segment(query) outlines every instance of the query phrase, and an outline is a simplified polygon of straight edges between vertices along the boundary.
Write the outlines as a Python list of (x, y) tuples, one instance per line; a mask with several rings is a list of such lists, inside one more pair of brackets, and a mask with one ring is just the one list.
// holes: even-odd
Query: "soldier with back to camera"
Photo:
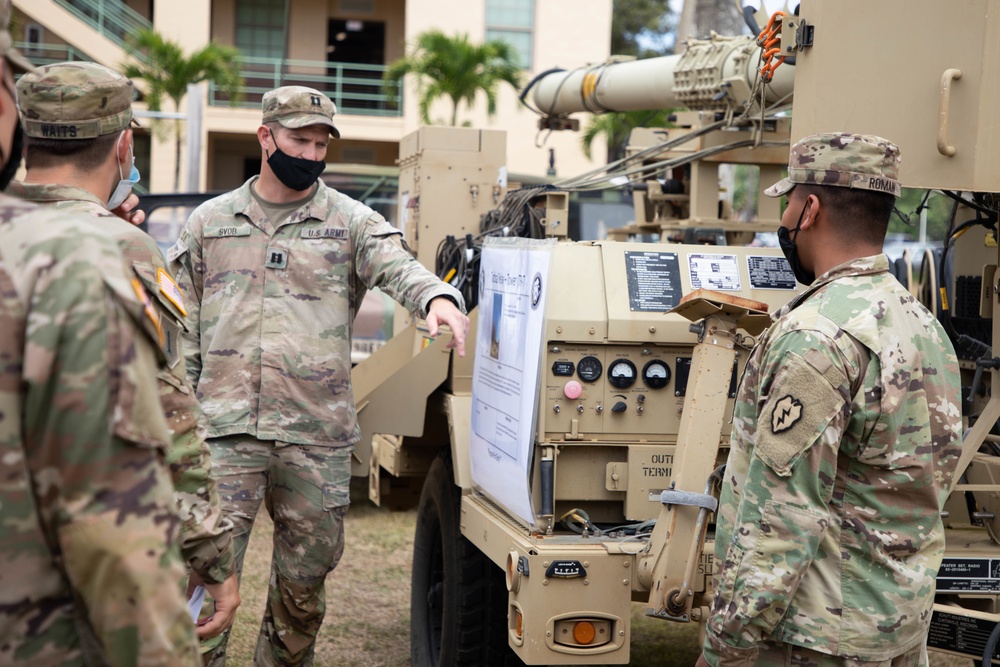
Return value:
[[(7, 665), (82, 665), (194, 667), (200, 665), (194, 629), (180, 590), (184, 572), (176, 538), (179, 526), (169, 473), (162, 461), (170, 436), (158, 402), (155, 374), (165, 358), (157, 340), (155, 319), (144, 305), (150, 298), (144, 286), (124, 277), (121, 253), (91, 220), (65, 211), (40, 207), (0, 194), (0, 508), (0, 663)], [(21, 133), (15, 100), (13, 69), (32, 69), (10, 45), (11, 0), (0, 0), (0, 188), (10, 181), (20, 163)]]
[(797, 278), (807, 289), (781, 309), (750, 355), (736, 400), (730, 448), (717, 518), (714, 596), (701, 663), (718, 667), (736, 665), (926, 665), (926, 643), (937, 572), (945, 550), (941, 510), (954, 483), (961, 438), (958, 365), (950, 340), (935, 318), (894, 279), (881, 249), (895, 198), (899, 196), (899, 149), (888, 140), (868, 135), (833, 133), (808, 136), (792, 146), (788, 176), (764, 192), (769, 196), (789, 196), (778, 238)]
[[(351, 386), (351, 329), (364, 290), (378, 286), (415, 314), (425, 315), (431, 337), (445, 324), (452, 328), (453, 344), (462, 355), (467, 324), (461, 294), (422, 267), (402, 246), (400, 232), (369, 208), (332, 189), (319, 180), (331, 135), (341, 136), (333, 121), (335, 106), (324, 94), (310, 88), (291, 86), (270, 91), (263, 96), (263, 120), (256, 134), (261, 148), (261, 173), (238, 189), (201, 205), (191, 216), (169, 256), (181, 287), (188, 296), (188, 373), (203, 406), (214, 466), (226, 512), (234, 520), (239, 570), (254, 520), (262, 500), (274, 521), (271, 583), (255, 656), (256, 665), (311, 665), (315, 641), (325, 613), (324, 581), (343, 553), (343, 518), (348, 506), (352, 446), (360, 438)], [(209, 664), (223, 665), (226, 638), (210, 649)]]
[(187, 384), (181, 345), (185, 300), (152, 237), (108, 211), (122, 206), (139, 179), (134, 156), (132, 82), (115, 71), (95, 63), (71, 62), (47, 65), (21, 77), (17, 84), (18, 102), (24, 128), (26, 173), (24, 183), (11, 182), (8, 192), (22, 199), (91, 217), (108, 236), (117, 242), (125, 258), (125, 274), (140, 281), (151, 297), (146, 305), (156, 316), (158, 333), (167, 355), (167, 365), (158, 372), (160, 401), (172, 436), (166, 459), (172, 473), (181, 525), (181, 552), (193, 573), (193, 580), (204, 583), (217, 602), (215, 616), (196, 629), (201, 638), (217, 635), (231, 625), (239, 599), (229, 520), (224, 519), (202, 430), (198, 426), (200, 410), (193, 391)]

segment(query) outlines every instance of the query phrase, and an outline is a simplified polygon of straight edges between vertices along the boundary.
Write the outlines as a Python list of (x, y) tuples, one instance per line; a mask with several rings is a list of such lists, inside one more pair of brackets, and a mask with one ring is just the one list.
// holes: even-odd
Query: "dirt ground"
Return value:
[[(352, 506), (347, 515), (345, 526), (347, 543), (344, 557), (327, 581), (327, 612), (317, 645), (315, 667), (409, 667), (409, 618), (410, 568), (416, 511), (394, 512), (379, 509), (368, 501), (366, 487), (352, 488)], [(229, 667), (251, 666), (269, 578), (272, 526), (266, 511), (261, 511), (249, 546), (241, 592), (243, 600), (229, 645)], [(700, 649), (697, 626), (674, 624), (644, 617), (644, 605), (636, 603), (632, 607), (633, 634), (630, 666), (645, 667), (670, 665), (680, 667), (694, 665)], [(968, 667), (969, 661), (931, 654), (931, 666), (936, 667)]]

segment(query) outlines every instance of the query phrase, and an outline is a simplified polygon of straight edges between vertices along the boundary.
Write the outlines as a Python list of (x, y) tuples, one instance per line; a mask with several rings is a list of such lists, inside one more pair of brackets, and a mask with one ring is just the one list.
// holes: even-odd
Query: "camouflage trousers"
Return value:
[[(268, 598), (255, 652), (254, 665), (265, 667), (313, 665), (314, 644), (325, 614), (325, 579), (338, 563), (344, 551), (343, 519), (348, 507), (352, 447), (307, 446), (260, 440), (243, 435), (208, 440), (213, 460), (212, 472), (217, 483), (225, 515), (232, 520), (237, 573), (241, 575), (251, 531), (262, 500), (274, 523), (274, 530)], [(224, 667), (229, 631), (218, 637), (201, 643), (205, 666)], [(210, 614), (213, 607), (207, 604), (202, 618)]]
[(769, 667), (924, 667), (929, 664), (925, 645), (921, 644), (900, 655), (884, 661), (866, 661), (840, 656), (831, 655), (795, 645), (776, 642), (761, 642), (755, 665)]

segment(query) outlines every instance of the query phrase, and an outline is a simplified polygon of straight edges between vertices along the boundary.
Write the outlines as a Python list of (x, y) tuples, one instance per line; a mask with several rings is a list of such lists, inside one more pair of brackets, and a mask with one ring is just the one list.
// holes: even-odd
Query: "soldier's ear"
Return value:
[(126, 163), (129, 155), (133, 148), (134, 135), (131, 129), (125, 129), (116, 143), (116, 156), (119, 163)]
[(803, 205), (803, 211), (800, 227), (803, 229), (807, 229), (813, 226), (816, 222), (822, 210), (822, 203), (815, 193), (810, 193), (807, 197)]
[(267, 150), (271, 139), (271, 135), (270, 128), (264, 125), (260, 125), (258, 128), (257, 133), (258, 140), (262, 150)]

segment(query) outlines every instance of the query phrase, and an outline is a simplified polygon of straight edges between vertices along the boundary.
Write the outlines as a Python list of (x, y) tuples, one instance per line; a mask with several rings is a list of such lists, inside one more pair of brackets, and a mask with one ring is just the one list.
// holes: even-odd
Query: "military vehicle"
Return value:
[[(946, 507), (947, 547), (928, 644), (931, 649), (973, 658), (996, 655), (1000, 600), (1000, 399), (990, 393), (1000, 369), (993, 316), (1000, 293), (996, 228), (1000, 182), (1000, 137), (994, 120), (1000, 96), (1000, 0), (941, 3), (928, 0), (803, 0), (797, 11), (766, 17), (744, 2), (762, 35), (690, 40), (683, 55), (640, 61), (616, 61), (543, 76), (530, 89), (542, 129), (575, 128), (573, 113), (684, 107), (671, 128), (634, 132), (628, 157), (604, 169), (548, 187), (513, 189), (506, 179), (503, 132), (423, 127), (401, 143), (398, 222), (417, 257), (477, 303), (465, 358), (447, 349), (448, 335), (431, 340), (422, 322), (396, 317), (396, 336), (354, 369), (353, 382), (362, 431), (354, 473), (368, 476), (370, 498), (383, 506), (418, 508), (412, 578), (412, 656), (414, 665), (559, 664), (628, 664), (631, 603), (644, 602), (650, 616), (677, 623), (703, 623), (711, 600), (713, 525), (720, 465), (725, 463), (734, 390), (749, 350), (773, 311), (800, 290), (775, 249), (741, 247), (756, 231), (777, 229), (779, 203), (762, 198), (756, 222), (733, 221), (719, 201), (719, 164), (756, 165), (763, 185), (780, 179), (790, 142), (815, 132), (840, 130), (888, 136), (903, 149), (902, 185), (942, 191), (955, 201), (945, 246), (927, 253), (918, 272), (906, 256), (896, 263), (897, 276), (939, 316), (957, 348), (963, 371), (963, 476)], [(634, 194), (635, 222), (606, 241), (569, 241), (568, 193), (624, 180)], [(652, 233), (658, 244), (630, 240)]]

